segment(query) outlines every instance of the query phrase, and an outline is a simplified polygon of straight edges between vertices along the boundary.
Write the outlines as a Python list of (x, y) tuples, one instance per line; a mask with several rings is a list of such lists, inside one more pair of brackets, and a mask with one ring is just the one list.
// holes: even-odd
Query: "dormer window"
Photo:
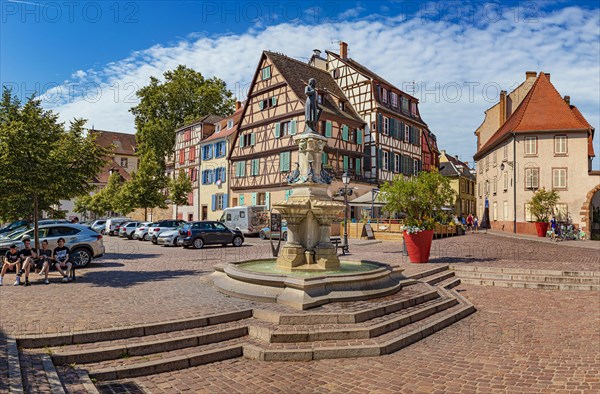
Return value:
[(221, 125), (220, 124), (216, 124), (215, 127), (215, 133), (216, 133), (220, 132), (221, 128)]
[(340, 110), (343, 111), (345, 111), (345, 103), (342, 101), (340, 101), (338, 105)]
[(409, 101), (407, 98), (403, 97), (401, 97), (401, 102), (402, 110), (403, 112), (408, 113), (409, 111)]
[(388, 102), (388, 90), (384, 88), (382, 88), (382, 94), (381, 96), (383, 104)]
[(391, 95), (391, 102), (392, 106), (397, 108), (398, 106), (398, 97), (397, 93), (392, 92)]
[(417, 114), (417, 106), (415, 102), (411, 102), (411, 114), (414, 116), (418, 115)]
[(227, 122), (227, 129), (231, 129), (233, 126), (233, 119), (229, 119)]

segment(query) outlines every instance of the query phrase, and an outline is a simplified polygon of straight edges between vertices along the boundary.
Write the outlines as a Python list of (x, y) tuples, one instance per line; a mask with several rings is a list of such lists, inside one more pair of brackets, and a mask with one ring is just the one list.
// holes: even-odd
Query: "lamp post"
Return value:
[(348, 185), (350, 182), (350, 177), (346, 171), (342, 176), (342, 181), (344, 185), (344, 215), (345, 213), (344, 222), (344, 241), (342, 249), (344, 254), (349, 252), (348, 241), (348, 233), (347, 229), (348, 213)]

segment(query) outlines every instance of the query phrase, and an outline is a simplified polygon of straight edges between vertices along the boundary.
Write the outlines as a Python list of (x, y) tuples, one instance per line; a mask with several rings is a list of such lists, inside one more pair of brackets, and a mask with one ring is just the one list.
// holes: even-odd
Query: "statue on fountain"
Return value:
[(306, 85), (305, 92), (306, 96), (305, 111), (305, 123), (306, 125), (304, 133), (316, 132), (318, 125), (318, 121), (321, 115), (322, 111), (318, 104), (318, 91), (316, 88), (316, 80), (311, 77)]

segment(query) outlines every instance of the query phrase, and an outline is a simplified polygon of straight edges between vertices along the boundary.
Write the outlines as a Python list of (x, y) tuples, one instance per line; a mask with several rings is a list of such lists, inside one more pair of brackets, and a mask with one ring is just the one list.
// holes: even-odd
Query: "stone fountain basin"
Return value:
[(294, 276), (295, 272), (285, 273), (268, 273), (252, 271), (242, 268), (243, 264), (271, 262), (275, 265), (275, 259), (263, 259), (229, 263), (218, 264), (211, 277), (216, 287), (222, 292), (232, 296), (263, 302), (274, 302), (301, 310), (313, 308), (330, 302), (343, 301), (354, 301), (382, 297), (398, 292), (407, 279), (402, 274), (403, 270), (398, 266), (365, 260), (357, 261), (343, 261), (347, 264), (370, 264), (374, 269), (358, 272), (328, 274), (324, 273), (312, 272), (310, 277)]

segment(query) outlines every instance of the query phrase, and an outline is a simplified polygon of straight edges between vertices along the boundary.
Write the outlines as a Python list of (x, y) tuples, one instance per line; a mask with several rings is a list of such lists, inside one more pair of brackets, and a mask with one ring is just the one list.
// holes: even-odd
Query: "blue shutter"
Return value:
[(215, 211), (216, 209), (216, 196), (214, 193), (211, 197), (211, 203), (212, 201), (211, 207), (212, 211)]
[(252, 193), (251, 199), (252, 203), (252, 205), (256, 205), (257, 201), (257, 193)]
[(325, 137), (331, 137), (332, 135), (332, 125), (331, 121), (328, 121), (326, 122)]
[(226, 169), (225, 167), (221, 167), (221, 178), (220, 178), (222, 182), (225, 182), (226, 180)]
[(275, 122), (275, 137), (278, 138), (281, 136), (281, 131), (280, 129), (281, 125), (278, 121), (276, 124)]
[(228, 194), (224, 194), (223, 197), (223, 207), (224, 209), (228, 207), (228, 196), (229, 198)]
[(290, 127), (289, 131), (290, 135), (295, 135), (297, 132), (297, 123), (295, 119), (293, 120), (291, 120), (290, 123), (289, 127)]

